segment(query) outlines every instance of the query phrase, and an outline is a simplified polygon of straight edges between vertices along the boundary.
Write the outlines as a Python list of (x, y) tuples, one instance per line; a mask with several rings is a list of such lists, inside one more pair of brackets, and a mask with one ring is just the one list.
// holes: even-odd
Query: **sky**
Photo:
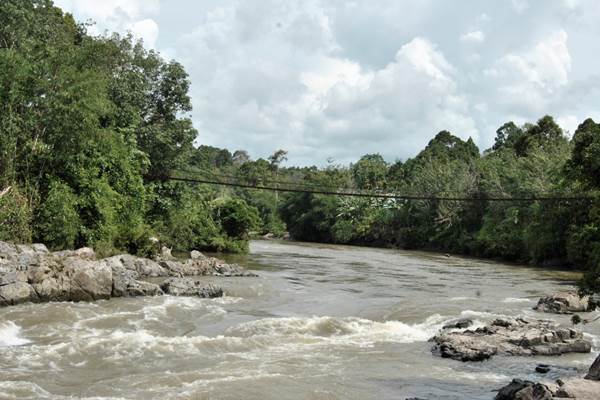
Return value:
[(447, 130), (464, 139), (471, 137), (482, 151), (493, 144), (496, 129), (508, 120), (520, 124), (534, 121), (550, 113), (570, 135), (585, 118), (600, 118), (600, 0), (376, 0), (55, 0), (56, 4), (82, 20), (94, 20), (93, 35), (107, 31), (130, 32), (169, 59), (180, 61), (190, 75), (194, 125), (200, 132), (196, 143), (248, 151), (253, 158), (266, 157), (279, 148), (289, 151), (288, 165), (325, 165), (328, 160), (342, 165), (354, 161), (366, 153), (380, 153), (390, 162), (414, 156), (441, 130)]

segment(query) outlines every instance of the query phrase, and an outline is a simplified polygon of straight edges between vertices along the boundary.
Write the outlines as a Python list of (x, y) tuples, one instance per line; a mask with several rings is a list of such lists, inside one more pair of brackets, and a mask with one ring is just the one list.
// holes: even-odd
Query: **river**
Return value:
[[(500, 316), (539, 315), (531, 309), (540, 296), (572, 286), (574, 274), (436, 254), (340, 246), (255, 241), (248, 256), (227, 257), (257, 272), (261, 277), (215, 280), (225, 288), (227, 296), (217, 300), (169, 297), (121, 299), (91, 303), (29, 304), (0, 309), (0, 399), (186, 399), (193, 400), (234, 399), (300, 399), (304, 400), (347, 399), (403, 399), (410, 396), (428, 399), (493, 399), (495, 390), (516, 377), (540, 380), (533, 370), (539, 362), (556, 366), (547, 378), (585, 373), (600, 348), (600, 321), (582, 326), (594, 344), (594, 354), (580, 354), (551, 358), (496, 357), (483, 363), (462, 363), (433, 356), (428, 341), (446, 321), (466, 316), (481, 324)], [(542, 315), (568, 324), (569, 316)]]

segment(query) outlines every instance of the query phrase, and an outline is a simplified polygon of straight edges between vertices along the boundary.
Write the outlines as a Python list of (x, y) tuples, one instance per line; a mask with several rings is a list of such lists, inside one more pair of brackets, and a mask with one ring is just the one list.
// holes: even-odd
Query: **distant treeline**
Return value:
[[(246, 152), (238, 151), (233, 154), (226, 150), (203, 146), (197, 150), (199, 171), (211, 171), (218, 176), (233, 177), (252, 184), (272, 186), (278, 182), (293, 182), (299, 187), (335, 190), (352, 188), (384, 193), (457, 198), (473, 198), (477, 201), (371, 199), (298, 193), (277, 195), (271, 192), (237, 189), (227, 191), (258, 209), (262, 222), (261, 231), (279, 234), (287, 230), (294, 239), (306, 241), (435, 250), (540, 265), (570, 265), (576, 269), (588, 271), (587, 284), (598, 291), (598, 275), (600, 260), (600, 125), (589, 119), (583, 122), (570, 139), (549, 115), (520, 127), (510, 121), (498, 129), (493, 147), (481, 153), (471, 139), (464, 141), (446, 131), (439, 132), (415, 158), (388, 164), (379, 154), (368, 154), (349, 166), (330, 165), (326, 168), (284, 168), (279, 166), (286, 152), (278, 151), (267, 160), (251, 161)], [(556, 199), (551, 201), (529, 201), (536, 197)], [(509, 201), (490, 201), (485, 199), (511, 199), (518, 199)]]
[[(389, 164), (378, 154), (365, 155), (350, 166), (331, 165), (325, 168), (282, 167), (287, 152), (280, 150), (267, 159), (252, 160), (245, 150), (231, 151), (208, 146), (193, 147), (197, 134), (190, 119), (189, 79), (183, 67), (175, 61), (168, 62), (128, 36), (93, 37), (69, 15), (54, 6), (50, 0), (3, 0), (0, 4), (0, 240), (41, 241), (56, 249), (90, 245), (107, 252), (151, 253), (153, 235), (174, 248), (245, 251), (250, 231), (280, 235), (287, 231), (297, 240), (435, 250), (535, 264), (565, 264), (588, 271), (588, 288), (599, 290), (600, 258), (600, 201), (494, 202), (484, 200), (493, 197), (527, 197), (550, 194), (595, 196), (600, 190), (600, 125), (588, 118), (569, 139), (550, 115), (520, 127), (510, 121), (497, 129), (494, 147), (481, 153), (472, 140), (465, 141), (443, 130), (414, 158)], [(289, 194), (178, 183), (166, 179), (171, 171), (199, 172), (231, 177), (254, 184), (281, 181), (328, 189), (349, 188), (408, 194), (433, 194), (449, 197), (475, 197), (483, 200), (471, 202), (428, 200), (411, 201), (327, 196), (304, 193)]]

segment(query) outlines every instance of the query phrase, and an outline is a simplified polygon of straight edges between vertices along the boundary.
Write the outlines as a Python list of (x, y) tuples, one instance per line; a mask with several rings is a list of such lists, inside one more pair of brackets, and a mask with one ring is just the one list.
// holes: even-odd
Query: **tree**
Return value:
[(360, 189), (372, 190), (375, 189), (382, 189), (385, 187), (386, 177), (388, 170), (388, 165), (380, 154), (368, 154), (361, 157), (361, 159), (351, 167), (353, 177), (356, 185)]
[(491, 148), (495, 151), (507, 148), (512, 149), (514, 148), (516, 142), (520, 140), (520, 139), (523, 134), (523, 130), (514, 124), (515, 123), (511, 121), (502, 125), (496, 132), (496, 136), (494, 146)]
[(249, 206), (243, 199), (225, 199), (216, 201), (213, 208), (215, 219), (219, 221), (227, 235), (232, 238), (242, 240), (247, 239), (249, 231), (258, 227), (259, 221), (259, 216), (256, 208)]
[(280, 149), (273, 153), (274, 154), (268, 157), (268, 162), (269, 160), (272, 169), (276, 171), (282, 163), (286, 161), (288, 152)]
[(572, 140), (574, 144), (571, 157), (566, 166), (566, 173), (572, 179), (580, 182), (586, 186), (592, 188), (600, 188), (600, 124), (595, 123), (592, 119), (586, 119), (578, 128), (575, 133)]
[(514, 148), (517, 155), (522, 157), (525, 156), (534, 148), (551, 146), (559, 141), (566, 141), (564, 137), (563, 132), (559, 125), (554, 121), (553, 117), (546, 115), (535, 124), (526, 126), (524, 132), (515, 139)]
[(237, 166), (243, 165), (245, 163), (249, 161), (251, 161), (251, 159), (247, 151), (243, 150), (237, 150), (233, 153), (232, 160), (233, 164)]

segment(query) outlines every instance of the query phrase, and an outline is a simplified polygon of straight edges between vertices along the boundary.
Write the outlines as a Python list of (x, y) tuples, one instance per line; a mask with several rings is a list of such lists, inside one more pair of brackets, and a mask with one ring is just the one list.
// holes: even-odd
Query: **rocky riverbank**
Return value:
[(553, 356), (568, 353), (589, 353), (592, 347), (591, 343), (585, 339), (580, 331), (570, 328), (561, 327), (551, 321), (539, 320), (529, 320), (522, 318), (514, 319), (497, 319), (489, 325), (473, 330), (443, 332), (435, 336), (432, 340), (435, 344), (432, 351), (446, 358), (450, 358), (461, 361), (483, 361), (495, 355), (528, 356), (540, 355), (545, 356)]
[[(218, 297), (223, 295), (222, 289), (207, 284), (197, 277), (207, 276), (228, 277), (237, 276), (248, 277), (257, 276), (236, 265), (228, 264), (215, 258), (207, 257), (198, 252), (192, 252), (191, 258), (184, 260), (177, 260), (167, 251), (155, 259), (143, 258), (125, 254), (102, 259), (98, 259), (93, 249), (87, 248), (72, 251), (50, 252), (43, 244), (19, 245), (0, 241), (0, 306), (9, 306), (27, 302), (76, 301), (92, 301), (117, 297), (154, 296), (166, 294), (178, 296)], [(156, 282), (147, 281), (152, 277)]]
[[(540, 319), (528, 319), (519, 317), (510, 319), (497, 319), (485, 326), (474, 329), (467, 329), (474, 324), (470, 319), (461, 319), (445, 325), (439, 334), (431, 339), (434, 344), (432, 352), (441, 356), (463, 362), (484, 361), (496, 355), (513, 356), (557, 356), (568, 353), (591, 353), (592, 343), (583, 336), (582, 332), (572, 327), (565, 327), (551, 321)], [(516, 379), (498, 391), (495, 400), (548, 400), (566, 398), (585, 400), (600, 400), (600, 357), (599, 355), (584, 377), (574, 377), (554, 382), (538, 382)], [(580, 297), (575, 291), (554, 294), (540, 298), (534, 310), (544, 313), (567, 314), (593, 311), (597, 304), (588, 297)], [(546, 373), (550, 368), (546, 366), (538, 366), (537, 372)]]

